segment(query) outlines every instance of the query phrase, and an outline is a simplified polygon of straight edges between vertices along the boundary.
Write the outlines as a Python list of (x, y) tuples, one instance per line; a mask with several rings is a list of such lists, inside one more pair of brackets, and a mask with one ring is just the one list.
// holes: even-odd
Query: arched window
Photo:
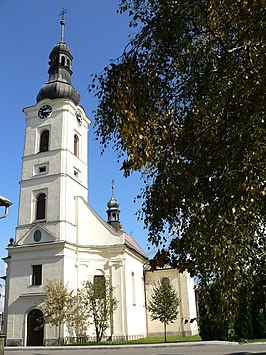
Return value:
[(75, 134), (74, 137), (74, 155), (78, 157), (79, 155), (79, 138), (77, 134)]
[(133, 271), (131, 275), (132, 287), (132, 296), (133, 306), (137, 305), (136, 304), (136, 291), (135, 280), (135, 276)]
[(45, 219), (46, 211), (46, 195), (43, 193), (42, 193), (38, 195), (36, 201), (36, 220), (41, 220)]
[(49, 130), (45, 130), (41, 133), (40, 138), (40, 147), (39, 152), (45, 152), (49, 150)]
[(101, 284), (104, 282), (104, 276), (102, 275), (95, 275), (93, 279), (93, 283), (96, 285)]
[(61, 65), (64, 66), (65, 66), (65, 58), (63, 55), (61, 58)]
[(106, 285), (104, 276), (102, 275), (95, 275), (93, 279), (94, 289), (94, 293), (95, 297), (101, 299), (99, 298), (104, 298), (105, 293), (106, 289)]
[(168, 277), (163, 277), (161, 281), (162, 285), (166, 287), (170, 285), (170, 281)]

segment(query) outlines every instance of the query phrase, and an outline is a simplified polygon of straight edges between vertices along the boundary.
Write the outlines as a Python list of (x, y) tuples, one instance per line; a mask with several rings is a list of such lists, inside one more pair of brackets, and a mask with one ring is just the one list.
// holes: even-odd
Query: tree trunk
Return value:
[(96, 326), (96, 339), (97, 345), (100, 341), (100, 335), (98, 326)]
[(164, 332), (165, 344), (166, 342), (166, 323), (164, 323)]
[(58, 346), (60, 346), (60, 342), (61, 332), (61, 323), (59, 323), (58, 328)]
[(58, 326), (58, 345), (61, 346), (59, 345), (64, 345), (64, 335), (61, 339), (62, 324), (64, 323), (60, 323)]

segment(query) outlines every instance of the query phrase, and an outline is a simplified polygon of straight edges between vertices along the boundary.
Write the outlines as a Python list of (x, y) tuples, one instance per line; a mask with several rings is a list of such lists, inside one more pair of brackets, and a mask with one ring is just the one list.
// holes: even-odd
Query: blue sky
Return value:
[[(7, 218), (0, 220), (0, 258), (7, 256), (5, 248), (10, 238), (14, 237), (18, 211), (19, 185), (21, 174), (21, 160), (23, 153), (25, 126), (25, 116), (22, 111), (23, 107), (33, 106), (36, 102), (36, 96), (41, 86), (47, 81), (48, 60), (49, 54), (55, 43), (60, 40), (60, 19), (59, 14), (64, 6), (67, 11), (66, 17), (65, 41), (71, 49), (74, 58), (72, 82), (74, 86), (81, 94), (81, 104), (85, 109), (89, 117), (94, 121), (92, 112), (97, 106), (97, 101), (87, 89), (91, 74), (98, 73), (112, 60), (121, 55), (133, 30), (128, 27), (129, 19), (127, 15), (116, 14), (119, 0), (0, 0), (0, 56), (1, 86), (0, 105), (1, 109), (0, 120), (0, 167), (0, 194), (8, 198), (13, 202)], [(133, 236), (143, 249), (147, 251), (147, 231), (143, 229), (143, 223), (138, 221), (135, 214), (141, 204), (133, 202), (135, 196), (139, 193), (142, 183), (138, 174), (125, 179), (116, 160), (116, 156), (111, 147), (101, 157), (99, 144), (95, 139), (92, 124), (89, 134), (89, 203), (102, 218), (106, 219), (106, 205), (111, 196), (111, 180), (115, 179), (115, 194), (120, 203), (121, 215), (121, 221), (125, 231)]]

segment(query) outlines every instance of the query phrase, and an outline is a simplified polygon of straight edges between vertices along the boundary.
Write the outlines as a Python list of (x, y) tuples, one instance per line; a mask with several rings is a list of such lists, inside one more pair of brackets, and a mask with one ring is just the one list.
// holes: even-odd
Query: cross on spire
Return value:
[(112, 182), (112, 196), (114, 196), (114, 186), (115, 182), (113, 178), (111, 184)]
[(60, 17), (61, 15), (61, 22), (60, 20), (61, 28), (61, 42), (64, 42), (64, 33), (65, 21), (64, 16), (67, 12), (67, 10), (63, 8), (59, 15)]
[(59, 15), (60, 16), (62, 16), (62, 20), (64, 20), (64, 16), (67, 12), (67, 10), (63, 8), (62, 9)]

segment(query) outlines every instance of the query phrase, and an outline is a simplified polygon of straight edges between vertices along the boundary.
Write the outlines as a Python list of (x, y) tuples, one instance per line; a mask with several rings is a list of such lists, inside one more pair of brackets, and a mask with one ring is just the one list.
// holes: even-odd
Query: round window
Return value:
[(35, 242), (39, 242), (41, 240), (42, 234), (40, 230), (36, 230), (34, 233), (33, 238)]

